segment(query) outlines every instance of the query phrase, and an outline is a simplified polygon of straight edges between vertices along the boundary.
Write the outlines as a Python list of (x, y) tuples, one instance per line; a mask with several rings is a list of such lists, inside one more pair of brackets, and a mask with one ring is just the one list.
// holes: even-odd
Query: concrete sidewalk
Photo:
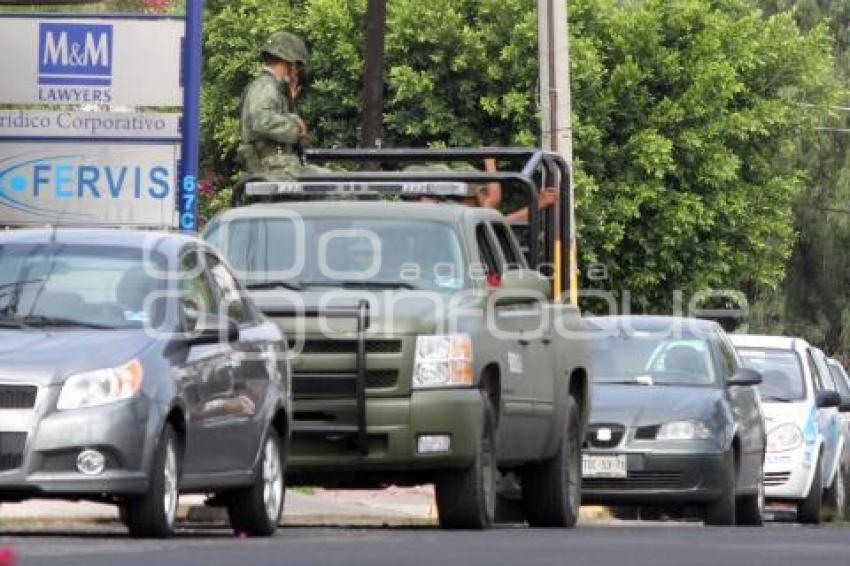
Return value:
[[(287, 490), (283, 523), (289, 525), (320, 526), (330, 525), (383, 526), (424, 526), (437, 524), (437, 514), (433, 486), (411, 488), (392, 487), (381, 490), (335, 490), (292, 488)], [(33, 500), (16, 504), (6, 503), (0, 505), (0, 524), (38, 523), (43, 524), (82, 523), (105, 523), (119, 521), (116, 506), (82, 502), (70, 502), (43, 500)], [(204, 495), (181, 496), (179, 518), (195, 523), (226, 523), (226, 512), (221, 508), (211, 508), (204, 506)], [(582, 508), (582, 521), (591, 521), (607, 517), (605, 510), (600, 508)]]
[[(436, 512), (433, 501), (433, 489), (428, 486), (410, 489), (390, 488), (383, 490), (343, 491), (295, 488), (287, 490), (283, 523), (288, 524), (318, 525), (323, 524), (436, 524)], [(68, 523), (88, 522), (103, 523), (119, 520), (116, 506), (85, 502), (72, 502), (45, 500), (32, 500), (21, 503), (5, 503), (0, 506), (0, 524), (9, 522)], [(204, 496), (199, 495), (181, 496), (179, 515), (181, 519), (197, 522), (224, 522), (227, 516), (223, 509), (204, 507)]]

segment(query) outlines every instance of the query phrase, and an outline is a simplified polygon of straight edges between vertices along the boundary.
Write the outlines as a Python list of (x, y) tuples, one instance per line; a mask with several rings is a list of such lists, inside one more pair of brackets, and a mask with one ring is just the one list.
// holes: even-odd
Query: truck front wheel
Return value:
[(575, 401), (571, 396), (567, 401), (566, 427), (560, 440), (557, 452), (554, 456), (542, 463), (529, 465), (524, 471), (522, 476), (524, 509), (529, 525), (533, 527), (553, 527), (570, 528), (576, 525), (580, 504), (580, 488), (581, 456), (579, 435), (580, 431), (579, 412)]
[(485, 404), (484, 424), (474, 459), (469, 466), (460, 470), (448, 472), (436, 482), (436, 497), (441, 527), (447, 529), (485, 529), (492, 525), (495, 519), (496, 497), (496, 485), (498, 473), (495, 451), (495, 419), (489, 404)]

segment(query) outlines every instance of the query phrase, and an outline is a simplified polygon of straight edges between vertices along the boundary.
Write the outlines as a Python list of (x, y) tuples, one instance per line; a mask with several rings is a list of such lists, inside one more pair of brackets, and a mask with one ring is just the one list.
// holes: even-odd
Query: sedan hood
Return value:
[(142, 330), (131, 330), (109, 331), (74, 329), (48, 330), (19, 330), (1, 329), (0, 334), (0, 382), (22, 382), (48, 385), (62, 382), (69, 375), (84, 371), (117, 366), (127, 362), (144, 349), (153, 340)]
[[(459, 302), (453, 294), (404, 290), (394, 291), (345, 291), (336, 289), (332, 291), (285, 292), (281, 291), (254, 291), (251, 296), (260, 309), (277, 322), (284, 332), (293, 333), (300, 323), (293, 314), (281, 315), (281, 311), (291, 311), (296, 307), (307, 312), (318, 309), (336, 308), (355, 309), (361, 300), (369, 301), (370, 333), (381, 335), (418, 335), (434, 333), (447, 314), (461, 312), (457, 309), (467, 306), (469, 299)], [(355, 328), (355, 319), (327, 319), (322, 324), (336, 332), (352, 332)], [(303, 328), (308, 334), (320, 332), (321, 326), (314, 317), (303, 322)]]
[(699, 419), (707, 421), (715, 421), (722, 408), (722, 397), (719, 389), (709, 387), (663, 386), (629, 385), (623, 384), (606, 384), (596, 382), (593, 391), (591, 423), (620, 423), (629, 427), (656, 425), (678, 420), (688, 420)]

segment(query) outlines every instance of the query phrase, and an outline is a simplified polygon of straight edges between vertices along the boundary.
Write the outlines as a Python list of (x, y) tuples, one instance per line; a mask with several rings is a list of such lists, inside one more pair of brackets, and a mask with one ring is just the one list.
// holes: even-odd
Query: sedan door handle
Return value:
[(551, 344), (552, 342), (552, 338), (550, 337), (543, 337), (541, 340), (544, 346), (547, 346)]
[(518, 341), (518, 343), (522, 346), (528, 346), (530, 343), (529, 339), (521, 338)]

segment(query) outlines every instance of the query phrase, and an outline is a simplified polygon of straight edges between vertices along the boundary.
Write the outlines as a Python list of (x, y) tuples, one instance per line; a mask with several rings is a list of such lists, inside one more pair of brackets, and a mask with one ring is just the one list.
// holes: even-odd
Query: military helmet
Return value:
[(270, 36), (263, 45), (261, 49), (261, 53), (266, 53), (281, 60), (293, 63), (299, 63), (307, 67), (308, 51), (306, 46), (302, 39), (293, 33), (285, 31), (281, 31)]

